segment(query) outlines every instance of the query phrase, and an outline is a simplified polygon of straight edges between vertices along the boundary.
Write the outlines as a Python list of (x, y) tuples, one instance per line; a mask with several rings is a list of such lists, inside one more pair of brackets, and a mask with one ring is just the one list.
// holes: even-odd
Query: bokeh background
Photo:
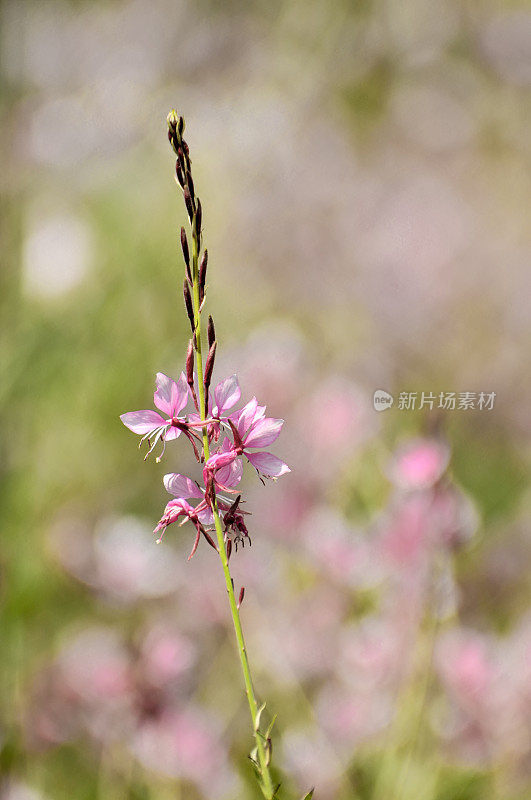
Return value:
[[(342, 0), (63, 2), (5, 0), (0, 4), (2, 91), (1, 592), (1, 799), (6, 800), (191, 800), (257, 797), (246, 755), (252, 743), (219, 563), (204, 541), (190, 564), (191, 531), (170, 528), (163, 545), (155, 546), (152, 530), (167, 500), (160, 477), (166, 472), (197, 469), (181, 441), (168, 450), (163, 464), (143, 463), (134, 438), (117, 419), (122, 412), (150, 406), (155, 371), (179, 374), (187, 345), (178, 232), (184, 216), (166, 136), (165, 115), (172, 106), (185, 114), (210, 261), (208, 301), (219, 337), (217, 378), (236, 370), (246, 398), (255, 395), (287, 423), (275, 451), (289, 462), (293, 473), (265, 488), (251, 475), (245, 480), (253, 545), (232, 559), (235, 582), (247, 588), (242, 613), (258, 693), (278, 714), (274, 758), (284, 798), (296, 798), (315, 783), (317, 800), (523, 800), (531, 790), (531, 659), (529, 485), (531, 179), (530, 158), (531, 11), (528, 3), (448, 0)], [(402, 392), (496, 392), (493, 410), (399, 409)], [(376, 388), (394, 393), (394, 408), (378, 414), (371, 403)]]

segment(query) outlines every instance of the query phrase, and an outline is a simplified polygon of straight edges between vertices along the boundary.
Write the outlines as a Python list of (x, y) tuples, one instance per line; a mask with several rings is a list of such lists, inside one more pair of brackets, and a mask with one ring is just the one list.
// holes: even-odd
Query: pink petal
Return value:
[(189, 388), (186, 379), (186, 377), (182, 371), (181, 374), (177, 382), (173, 382), (171, 397), (171, 416), (177, 416), (181, 410), (185, 407), (188, 401), (189, 393)]
[(215, 477), (216, 482), (225, 487), (231, 488), (237, 485), (241, 480), (243, 472), (243, 465), (241, 460), (237, 459), (217, 471)]
[(179, 437), (181, 433), (180, 429), (174, 426), (168, 428), (163, 437), (165, 441), (170, 441), (175, 439)]
[(263, 447), (272, 444), (278, 437), (284, 423), (283, 419), (263, 418), (254, 423), (245, 440), (245, 447)]
[(189, 478), (180, 474), (171, 473), (164, 476), (163, 480), (166, 490), (170, 493), (181, 499), (196, 498), (202, 498), (203, 494), (197, 485)]
[(137, 434), (144, 434), (148, 433), (156, 428), (166, 424), (166, 420), (160, 416), (157, 412), (150, 410), (139, 410), (141, 411), (129, 412), (119, 416), (124, 425)]
[(231, 415), (231, 418), (235, 424), (239, 434), (242, 438), (245, 433), (251, 426), (255, 420), (255, 417), (257, 412), (258, 404), (255, 396), (254, 398), (245, 405), (241, 411)]
[(204, 525), (209, 525), (213, 523), (213, 515), (212, 511), (209, 507), (205, 507), (205, 508), (198, 512), (197, 516), (200, 522)]
[(283, 461), (272, 454), (267, 452), (262, 452), (258, 453), (246, 453), (246, 455), (251, 464), (262, 474), (267, 477), (279, 477), (291, 471), (290, 469)]
[(215, 389), (215, 399), (217, 407), (217, 414), (220, 416), (227, 410), (231, 408), (240, 400), (241, 394), (241, 390), (238, 381), (237, 376), (234, 374), (219, 383), (218, 384)]
[(154, 394), (154, 403), (156, 407), (169, 416), (171, 416), (171, 400), (173, 388), (176, 382), (164, 374), (159, 372), (156, 376), (156, 390)]

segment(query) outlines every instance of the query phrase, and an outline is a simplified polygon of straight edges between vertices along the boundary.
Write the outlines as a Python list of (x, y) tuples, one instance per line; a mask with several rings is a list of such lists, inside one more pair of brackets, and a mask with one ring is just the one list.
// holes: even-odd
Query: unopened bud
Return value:
[(194, 209), (190, 191), (186, 184), (183, 189), (184, 198), (186, 207), (190, 221), (191, 223), (194, 218)]
[(193, 180), (190, 171), (186, 171), (186, 182), (190, 190), (191, 196), (193, 202), (195, 199), (195, 192)]
[(200, 265), (199, 272), (199, 289), (200, 301), (201, 303), (204, 297), (206, 277), (208, 261), (208, 251), (205, 249)]
[(214, 365), (217, 343), (218, 342), (214, 341), (209, 350), (206, 362), (205, 369), (204, 378), (205, 394), (208, 398), (208, 392), (211, 380)]
[(238, 602), (237, 604), (237, 608), (239, 609), (243, 601), (245, 593), (245, 587), (242, 586), (240, 590)]
[(180, 233), (182, 251), (186, 267), (187, 273), (190, 283), (192, 283), (192, 277), (190, 269), (190, 260), (189, 249), (186, 234), (184, 227), (181, 227), (181, 235)]
[(188, 385), (193, 386), (194, 380), (194, 354), (193, 339), (190, 339), (186, 358), (186, 369), (187, 381)]
[(189, 284), (187, 280), (184, 280), (183, 292), (185, 303), (186, 310), (191, 326), (193, 332), (196, 326), (195, 325), (193, 307)]
[(211, 347), (216, 339), (214, 326), (213, 319), (211, 315), (209, 315), (207, 332), (209, 348)]
[(167, 116), (167, 122), (169, 130), (175, 131), (179, 122), (179, 118), (175, 109), (172, 109)]
[(202, 209), (201, 202), (199, 198), (197, 198), (197, 208), (193, 223), (194, 228), (194, 232), (197, 238), (198, 242), (200, 241), (201, 232), (202, 216)]
[(183, 187), (184, 189), (184, 178), (181, 166), (178, 159), (176, 163), (176, 164), (176, 174), (177, 180), (182, 189)]
[(228, 539), (226, 544), (226, 548), (227, 560), (230, 560), (231, 555), (232, 551), (232, 541), (229, 539)]

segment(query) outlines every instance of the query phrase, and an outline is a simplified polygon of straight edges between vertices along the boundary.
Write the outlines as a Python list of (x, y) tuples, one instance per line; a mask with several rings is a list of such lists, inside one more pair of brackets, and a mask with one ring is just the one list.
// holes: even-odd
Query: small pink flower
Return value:
[[(183, 431), (195, 447), (189, 427), (201, 427), (201, 420), (191, 421), (184, 416), (178, 416), (188, 403), (189, 391), (185, 375), (182, 372), (177, 382), (162, 373), (157, 373), (156, 380), (156, 390), (154, 394), (154, 405), (166, 415), (166, 418), (154, 410), (142, 410), (123, 414), (120, 418), (125, 426), (142, 437), (141, 443), (146, 439), (150, 445), (146, 458), (153, 450), (159, 440), (164, 442), (161, 457), (164, 452), (166, 442), (178, 438)], [(160, 456), (156, 462), (160, 461)]]
[[(212, 420), (208, 427), (209, 438), (213, 438), (217, 441), (220, 434), (221, 424), (228, 422), (227, 412), (240, 400), (241, 392), (237, 376), (234, 374), (218, 383), (214, 391), (214, 404), (210, 393), (208, 401), (207, 413)], [(196, 423), (200, 423), (200, 416), (196, 413), (191, 413), (188, 418), (190, 422)]]
[[(167, 526), (175, 522), (182, 517), (182, 524), (189, 520), (193, 523), (197, 532), (193, 547), (188, 560), (195, 554), (201, 535), (205, 537), (211, 546), (217, 549), (216, 545), (205, 527), (213, 524), (213, 514), (204, 490), (188, 477), (175, 473), (168, 473), (163, 479), (166, 490), (171, 494), (175, 495), (176, 499), (170, 501), (166, 506), (162, 517), (156, 527), (153, 533), (160, 533), (157, 543), (161, 542)], [(241, 479), (241, 462), (239, 466), (234, 461), (219, 471), (227, 473), (223, 476), (229, 490)], [(219, 496), (218, 501), (219, 508), (225, 511), (231, 508), (231, 503)], [(194, 498), (201, 501), (194, 507), (188, 501)]]
[(389, 476), (395, 485), (401, 488), (411, 490), (428, 488), (434, 485), (441, 477), (447, 468), (449, 460), (449, 448), (441, 442), (433, 439), (414, 439), (403, 446), (394, 455), (389, 471)]
[(256, 449), (268, 446), (277, 440), (284, 423), (283, 419), (265, 418), (265, 406), (258, 406), (257, 399), (253, 398), (244, 408), (229, 417), (234, 439), (233, 451), (236, 457), (244, 455), (255, 468), (260, 473), (266, 477), (277, 478), (291, 471), (289, 467), (279, 458), (268, 452), (251, 452)]

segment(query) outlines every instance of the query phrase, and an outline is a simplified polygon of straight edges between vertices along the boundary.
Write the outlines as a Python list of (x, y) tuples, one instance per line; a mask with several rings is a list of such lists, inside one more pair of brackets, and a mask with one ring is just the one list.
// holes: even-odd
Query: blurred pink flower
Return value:
[(179, 679), (196, 663), (196, 649), (190, 640), (166, 625), (158, 623), (148, 630), (141, 643), (140, 660), (139, 668), (144, 679), (154, 686), (159, 687), (166, 687), (168, 683)]
[(460, 630), (453, 630), (440, 638), (436, 650), (436, 666), (444, 684), (461, 705), (470, 709), (484, 703), (488, 698), (494, 675), (494, 671), (489, 652), (489, 646), (484, 637), (470, 631)]
[(161, 775), (172, 778), (183, 778), (192, 782), (202, 790), (207, 797), (218, 798), (226, 797), (235, 790), (235, 777), (231, 771), (228, 763), (227, 752), (221, 745), (222, 737), (218, 721), (195, 708), (190, 707), (180, 710), (167, 708), (158, 718), (143, 720), (131, 741), (131, 748), (136, 758), (148, 769)]
[(409, 490), (428, 488), (432, 486), (442, 477), (448, 465), (450, 453), (448, 446), (439, 441), (431, 439), (415, 439), (409, 441), (397, 450), (388, 469), (389, 478), (400, 488)]

